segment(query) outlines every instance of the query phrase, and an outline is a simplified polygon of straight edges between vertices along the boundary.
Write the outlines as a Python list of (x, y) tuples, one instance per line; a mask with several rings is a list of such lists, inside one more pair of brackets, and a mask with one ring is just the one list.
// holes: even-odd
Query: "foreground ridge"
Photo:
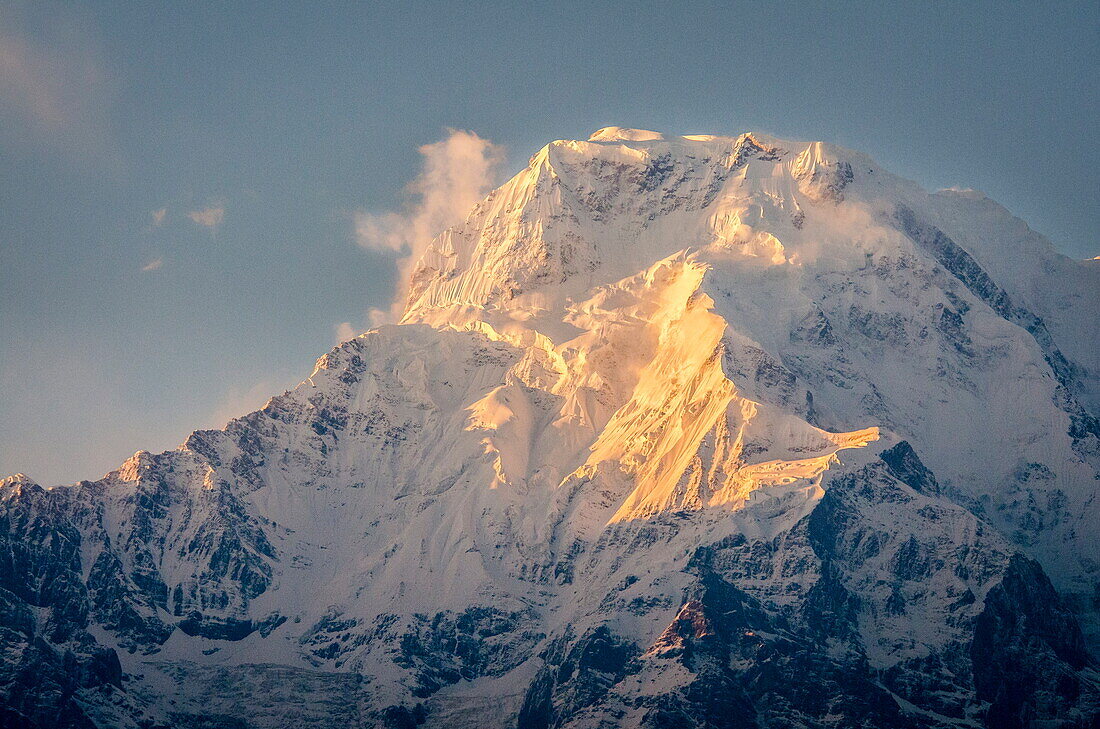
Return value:
[(432, 244), (413, 271), (402, 323), (374, 329), (330, 351), (301, 385), (219, 430), (197, 431), (175, 452), (136, 455), (101, 480), (45, 489), (21, 474), (0, 481), (0, 685), (4, 726), (447, 727), (1088, 727), (1100, 711), (1100, 685), (1089, 647), (1098, 645), (1100, 430), (1100, 352), (1095, 351), (1100, 265), (1066, 259), (1007, 211), (970, 190), (927, 193), (859, 154), (829, 144), (781, 141), (762, 134), (678, 136), (607, 126), (588, 139), (554, 141)]

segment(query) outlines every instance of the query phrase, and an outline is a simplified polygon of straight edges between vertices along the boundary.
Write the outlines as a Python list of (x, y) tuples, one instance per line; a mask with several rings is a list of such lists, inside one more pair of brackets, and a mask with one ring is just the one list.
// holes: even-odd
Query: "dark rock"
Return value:
[(985, 599), (985, 608), (976, 621), (971, 651), (975, 689), (978, 698), (990, 704), (985, 719), (987, 726), (1013, 729), (1034, 726), (1039, 722), (1051, 727), (1088, 727), (1100, 720), (1100, 707), (1077, 707), (1084, 689), (1079, 671), (1090, 663), (1080, 628), (1071, 612), (1064, 606), (1038, 564), (1017, 553), (1011, 559), (1001, 583), (990, 590)]

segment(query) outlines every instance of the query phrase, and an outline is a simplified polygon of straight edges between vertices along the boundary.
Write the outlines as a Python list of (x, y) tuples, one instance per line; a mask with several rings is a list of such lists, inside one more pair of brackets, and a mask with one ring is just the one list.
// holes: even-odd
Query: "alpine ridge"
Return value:
[(139, 453), (102, 479), (46, 489), (20, 474), (0, 481), (0, 727), (466, 728), (1095, 727), (1100, 720), (1100, 524), (1100, 261), (1073, 261), (980, 192), (923, 190), (855, 151), (757, 134), (680, 136), (609, 126), (585, 140), (555, 140), (434, 241), (412, 271), (402, 322), (369, 331), (323, 355), (304, 382), (220, 430), (195, 431), (175, 452)]

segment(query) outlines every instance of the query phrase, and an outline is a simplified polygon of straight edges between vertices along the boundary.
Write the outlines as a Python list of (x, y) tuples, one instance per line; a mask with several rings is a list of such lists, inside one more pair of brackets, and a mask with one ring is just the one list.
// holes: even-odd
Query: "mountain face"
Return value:
[(853, 151), (756, 135), (678, 137), (609, 127), (586, 141), (556, 141), (434, 242), (412, 274), (404, 318), (338, 346), (301, 385), (218, 431), (197, 431), (174, 452), (138, 454), (100, 480), (44, 489), (20, 474), (0, 484), (0, 727), (509, 727), (520, 729), (639, 727), (1094, 727), (1100, 725), (1100, 678), (1092, 654), (1100, 639), (1100, 263), (1070, 261), (1001, 207), (973, 191), (926, 192)]

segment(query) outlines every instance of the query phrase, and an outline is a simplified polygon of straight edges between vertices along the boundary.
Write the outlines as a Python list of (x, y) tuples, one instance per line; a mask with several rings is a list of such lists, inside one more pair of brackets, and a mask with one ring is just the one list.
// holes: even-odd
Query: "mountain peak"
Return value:
[[(1096, 588), (1098, 421), (1075, 394), (1100, 391), (1091, 314), (1100, 285), (1059, 265), (1036, 266), (1034, 236), (1003, 211), (956, 194), (931, 195), (861, 155), (826, 143), (784, 141), (760, 134), (682, 136), (608, 126), (585, 140), (554, 140), (430, 245), (412, 274), (405, 316), (331, 349), (299, 386), (220, 430), (196, 431), (176, 452), (139, 452), (103, 479), (45, 491), (20, 474), (0, 482), (0, 603), (0, 698), (30, 696), (40, 716), (58, 717), (56, 686), (81, 685), (80, 701), (104, 726), (245, 724), (256, 729), (329, 727), (715, 727), (718, 714), (759, 717), (761, 726), (924, 726), (971, 729), (982, 715), (1050, 718), (1089, 711), (1080, 629), (1051, 584), (1100, 628), (1091, 600)], [(1050, 570), (1052, 579), (1014, 553), (1019, 546)], [(1007, 238), (1019, 256), (988, 255)], [(981, 518), (951, 499), (981, 506)]]
[(659, 132), (615, 126), (608, 126), (598, 130), (591, 135), (588, 141), (597, 142), (629, 141), (633, 142), (650, 141), (664, 141), (665, 135)]
[(35, 486), (38, 484), (23, 473), (17, 473), (0, 479), (0, 487), (15, 486)]

